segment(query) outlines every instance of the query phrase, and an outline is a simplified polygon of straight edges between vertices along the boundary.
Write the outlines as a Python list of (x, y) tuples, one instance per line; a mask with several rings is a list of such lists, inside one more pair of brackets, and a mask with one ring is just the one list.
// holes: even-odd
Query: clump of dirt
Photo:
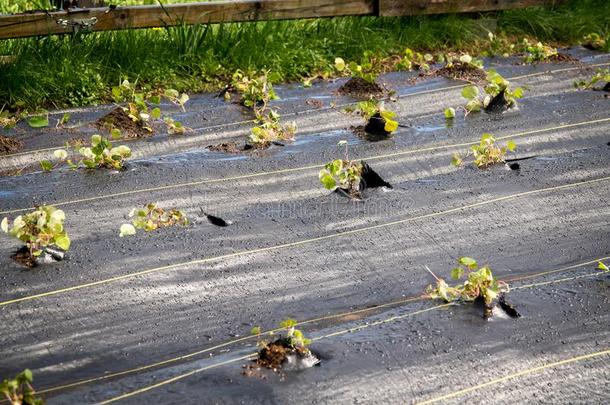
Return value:
[(218, 152), (233, 154), (237, 154), (247, 149), (244, 147), (240, 147), (237, 142), (228, 142), (226, 143), (222, 143), (214, 145), (210, 145), (206, 148), (211, 151)]
[(0, 135), (0, 155), (3, 155), (17, 152), (23, 147), (23, 143), (18, 140), (13, 138)]
[(306, 102), (306, 104), (318, 109), (322, 108), (324, 104), (321, 100), (313, 99), (307, 99)]
[(347, 95), (359, 98), (363, 98), (378, 97), (383, 95), (384, 89), (375, 82), (369, 82), (361, 78), (357, 77), (349, 80), (338, 89), (338, 93), (343, 95)]
[(320, 361), (310, 350), (303, 346), (293, 347), (289, 338), (280, 338), (271, 343), (264, 346), (258, 353), (258, 357), (254, 362), (255, 364), (247, 367), (243, 374), (247, 376), (258, 375), (262, 376), (258, 371), (263, 368), (269, 369), (275, 372), (279, 372), (282, 370), (300, 370), (312, 367), (318, 365)]
[(32, 256), (28, 248), (24, 246), (16, 251), (11, 257), (14, 261), (27, 267), (30, 268), (36, 267), (38, 265), (36, 257)]
[(549, 61), (556, 62), (581, 63), (580, 62), (580, 60), (568, 54), (562, 53), (557, 53), (557, 54), (550, 57), (549, 56)]
[(56, 248), (48, 246), (44, 248), (40, 256), (32, 256), (29, 250), (26, 246), (23, 246), (15, 252), (11, 257), (16, 262), (30, 268), (36, 267), (40, 264), (58, 262), (64, 260), (66, 254), (63, 250)]
[(145, 128), (142, 123), (133, 121), (122, 107), (118, 107), (113, 110), (96, 121), (95, 126), (99, 129), (110, 131), (115, 128), (120, 130), (123, 137), (130, 138), (140, 138), (150, 136), (151, 132)]
[(469, 82), (472, 83), (480, 83), (485, 82), (487, 76), (484, 70), (470, 64), (461, 62), (455, 62), (449, 67), (446, 66), (428, 73), (428, 75), (441, 76), (451, 79)]

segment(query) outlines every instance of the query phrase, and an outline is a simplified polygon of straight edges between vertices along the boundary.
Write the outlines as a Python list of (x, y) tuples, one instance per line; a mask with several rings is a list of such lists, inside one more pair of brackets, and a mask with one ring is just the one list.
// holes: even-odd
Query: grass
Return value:
[[(382, 57), (403, 52), (406, 47), (424, 51), (476, 51), (487, 45), (486, 33), (478, 16), (446, 15), (441, 16), (393, 18), (355, 17), (310, 20), (223, 24), (85, 34), (77, 37), (58, 36), (0, 41), (0, 55), (10, 55), (15, 59), (0, 65), (0, 105), (29, 109), (87, 105), (105, 102), (110, 99), (110, 88), (126, 78), (145, 89), (170, 87), (191, 93), (219, 88), (236, 69), (247, 71), (272, 70), (272, 81), (294, 81), (331, 68), (335, 57), (358, 61), (366, 50)], [(535, 8), (484, 15), (497, 18), (497, 30), (503, 37), (512, 39), (529, 36), (558, 45), (574, 44), (589, 32), (610, 33), (610, 3), (606, 0), (570, 1), (566, 6), (551, 8)]]

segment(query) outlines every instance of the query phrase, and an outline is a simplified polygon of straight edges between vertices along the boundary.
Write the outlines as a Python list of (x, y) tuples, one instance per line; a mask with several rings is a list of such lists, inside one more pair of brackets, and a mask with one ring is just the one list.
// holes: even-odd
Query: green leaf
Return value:
[(320, 177), (320, 180), (324, 187), (329, 190), (334, 190), (337, 186), (334, 177), (329, 174), (327, 174)]
[(468, 86), (463, 89), (461, 93), (463, 97), (469, 100), (472, 100), (476, 98), (479, 94), (479, 89), (475, 86)]
[(25, 369), (22, 373), (23, 377), (28, 381), (26, 382), (32, 383), (33, 381), (33, 375), (30, 369)]
[(54, 155), (57, 159), (64, 160), (68, 157), (68, 153), (66, 150), (62, 149), (58, 149), (53, 152)]
[(451, 272), (451, 277), (455, 280), (459, 280), (463, 275), (464, 271), (462, 268), (458, 267), (455, 267)]
[(60, 125), (65, 125), (70, 119), (71, 115), (68, 113), (64, 113), (60, 121)]
[(91, 139), (91, 143), (94, 147), (98, 145), (102, 142), (102, 138), (101, 136), (96, 134), (97, 135), (92, 135)]
[(336, 70), (340, 72), (344, 70), (346, 66), (345, 61), (341, 58), (335, 58), (335, 66)]
[(42, 160), (41, 162), (40, 160), (40, 165), (42, 169), (42, 170), (47, 172), (52, 170), (53, 168), (53, 163), (47, 160)]
[(8, 233), (9, 230), (8, 219), (7, 217), (4, 217), (1, 222), (0, 224), (0, 228), (3, 232)]
[(297, 321), (293, 319), (289, 318), (280, 323), (280, 327), (283, 328), (287, 328), (285, 329), (291, 328), (297, 325)]
[(477, 262), (473, 258), (467, 257), (460, 257), (458, 261), (461, 264), (472, 269), (476, 269), (477, 267)]
[(110, 133), (112, 139), (119, 139), (122, 137), (122, 133), (121, 133), (120, 129), (116, 128), (113, 128)]
[(151, 117), (154, 119), (159, 119), (161, 116), (161, 110), (158, 106), (151, 111)]
[(397, 130), (398, 128), (398, 122), (390, 119), (386, 118), (385, 127), (384, 125), (384, 130), (391, 133)]
[(66, 235), (59, 235), (61, 236), (57, 236), (54, 240), (54, 242), (57, 246), (65, 251), (69, 249), (71, 242), (68, 236)]
[(452, 158), (451, 164), (454, 166), (458, 167), (462, 165), (463, 161), (459, 153), (455, 153)]
[(31, 117), (27, 122), (30, 127), (35, 128), (40, 128), (47, 127), (49, 124), (48, 117), (46, 116), (34, 116), (36, 117)]
[(516, 148), (517, 146), (515, 142), (511, 140), (510, 139), (507, 143), (507, 147), (512, 153)]
[(256, 326), (252, 328), (250, 332), (251, 335), (260, 335), (261, 333), (261, 328), (260, 326)]
[(135, 235), (136, 234), (136, 230), (134, 226), (131, 224), (122, 224), (120, 228), (120, 232), (119, 236), (122, 237)]
[(512, 92), (513, 97), (519, 99), (517, 98), (522, 98), (523, 96), (524, 91), (523, 88), (519, 87)]
[(445, 118), (450, 119), (454, 118), (455, 116), (455, 109), (451, 107), (450, 107), (444, 110), (444, 112)]
[(598, 263), (598, 267), (597, 268), (604, 271), (610, 271), (610, 270), (603, 262), (599, 261)]

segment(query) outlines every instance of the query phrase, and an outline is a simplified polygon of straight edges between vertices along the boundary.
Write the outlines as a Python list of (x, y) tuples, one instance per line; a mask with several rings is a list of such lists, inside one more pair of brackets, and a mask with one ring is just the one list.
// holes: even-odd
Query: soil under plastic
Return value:
[(109, 113), (98, 119), (95, 123), (96, 128), (103, 130), (110, 131), (115, 128), (120, 130), (123, 137), (128, 138), (143, 138), (151, 135), (151, 132), (146, 129), (139, 123), (133, 121), (122, 107), (117, 107)]
[(23, 146), (23, 142), (20, 141), (13, 138), (0, 135), (0, 155), (10, 154), (19, 151)]
[(384, 93), (384, 90), (381, 86), (374, 82), (370, 82), (358, 77), (356, 77), (349, 80), (338, 89), (338, 93), (342, 95), (347, 95), (359, 98), (381, 97)]

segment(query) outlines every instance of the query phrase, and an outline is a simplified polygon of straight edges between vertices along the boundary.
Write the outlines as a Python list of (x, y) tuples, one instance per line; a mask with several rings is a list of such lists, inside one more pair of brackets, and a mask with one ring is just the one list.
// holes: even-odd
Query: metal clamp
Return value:
[(77, 34), (82, 31), (91, 31), (91, 29), (98, 21), (97, 17), (94, 17), (86, 19), (56, 19), (56, 23), (64, 27), (68, 28), (68, 27), (72, 28), (74, 34)]

